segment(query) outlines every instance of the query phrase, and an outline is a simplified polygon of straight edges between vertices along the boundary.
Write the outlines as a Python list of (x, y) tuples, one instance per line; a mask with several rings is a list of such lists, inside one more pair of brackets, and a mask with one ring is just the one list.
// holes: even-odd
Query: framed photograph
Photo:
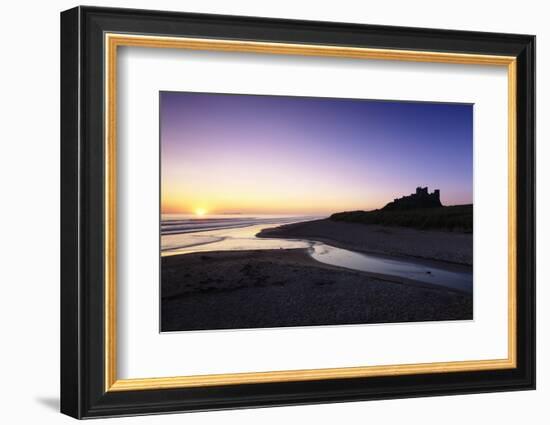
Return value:
[(80, 418), (535, 389), (535, 109), (535, 36), (119, 9), (79, 7), (61, 13), (61, 192), (62, 196), (61, 357), (61, 412)]

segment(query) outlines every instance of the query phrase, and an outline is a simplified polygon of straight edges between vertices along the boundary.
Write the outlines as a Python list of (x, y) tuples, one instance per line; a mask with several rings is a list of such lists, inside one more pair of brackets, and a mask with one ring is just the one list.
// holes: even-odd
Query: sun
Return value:
[(207, 210), (203, 208), (196, 208), (195, 211), (195, 215), (199, 216), (203, 216), (207, 214)]

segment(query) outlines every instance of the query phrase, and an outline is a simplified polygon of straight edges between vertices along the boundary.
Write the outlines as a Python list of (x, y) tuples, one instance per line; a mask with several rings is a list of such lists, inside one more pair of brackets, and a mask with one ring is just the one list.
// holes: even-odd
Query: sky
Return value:
[(442, 204), (449, 205), (473, 203), (473, 107), (469, 104), (457, 104), (279, 96), (236, 95), (180, 92), (160, 92), (161, 213), (238, 214), (328, 214), (341, 211), (377, 209), (399, 196), (412, 194), (418, 186), (440, 189)]

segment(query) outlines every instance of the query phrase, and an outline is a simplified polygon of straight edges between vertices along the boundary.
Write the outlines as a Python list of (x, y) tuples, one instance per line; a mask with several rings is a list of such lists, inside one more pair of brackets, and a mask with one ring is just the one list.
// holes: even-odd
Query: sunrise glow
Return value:
[(195, 215), (199, 216), (203, 216), (207, 214), (207, 210), (199, 207), (195, 209)]
[(473, 144), (473, 105), (418, 102), (381, 101), (274, 96), (230, 95), (204, 93), (162, 92), (160, 97), (161, 139), (161, 209), (163, 214), (189, 214), (198, 216), (224, 214), (327, 214), (340, 211), (376, 209), (419, 186), (441, 189), (443, 205), (472, 204)]

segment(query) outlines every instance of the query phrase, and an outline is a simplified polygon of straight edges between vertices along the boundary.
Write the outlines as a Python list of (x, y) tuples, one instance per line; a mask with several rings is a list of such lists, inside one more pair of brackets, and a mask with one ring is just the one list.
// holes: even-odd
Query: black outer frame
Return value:
[[(61, 13), (61, 412), (76, 418), (82, 418), (302, 404), (535, 389), (535, 36), (349, 24), (110, 8), (78, 7)], [(105, 32), (111, 32), (344, 46), (517, 56), (517, 321), (517, 368), (507, 370), (443, 373), (279, 383), (270, 383), (175, 389), (115, 392), (104, 392), (104, 149), (103, 145), (104, 129), (104, 52), (103, 37)]]

